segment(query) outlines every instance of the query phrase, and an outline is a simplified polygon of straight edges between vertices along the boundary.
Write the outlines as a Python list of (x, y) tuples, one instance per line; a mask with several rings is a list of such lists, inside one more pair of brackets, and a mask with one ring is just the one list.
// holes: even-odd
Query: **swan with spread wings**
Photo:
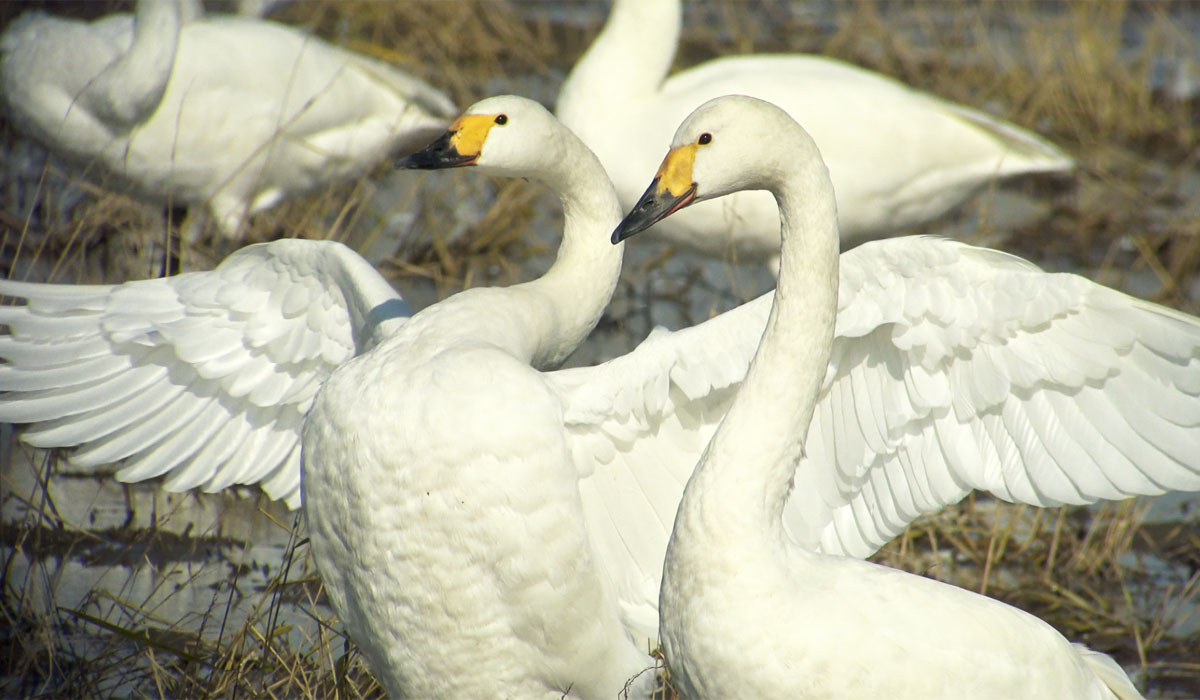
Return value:
[[(390, 286), (366, 262), (335, 242), (282, 241), (245, 248), (213, 271), (95, 288), (0, 281), (0, 292), (24, 303), (1, 308), (0, 420), (30, 424), (21, 437), (33, 446), (77, 448), (68, 457), (86, 466), (119, 459), (120, 479), (166, 475), (168, 487), (214, 490), (235, 483), (260, 483), (275, 497), (301, 503), (300, 445), (303, 433), (305, 507), (332, 601), (391, 692), (510, 690), (607, 697), (645, 666), (658, 629), (658, 591), (664, 552), (684, 484), (737, 391), (764, 330), (771, 294), (688, 329), (654, 332), (632, 352), (597, 366), (553, 371), (595, 325), (616, 284), (621, 252), (607, 243), (621, 210), (597, 159), (542, 108), (519, 98), (493, 98), (471, 107), (420, 166), (467, 166), (546, 182), (562, 199), (565, 221), (559, 258), (543, 277), (524, 286), (467, 290), (406, 319)], [(791, 537), (819, 551), (865, 558), (915, 518), (979, 490), (1042, 506), (1199, 488), (1200, 325), (1196, 319), (1068, 275), (1047, 274), (1012, 256), (949, 242), (914, 237), (864, 246), (842, 255), (836, 336), (808, 439), (808, 460), (783, 511)]]

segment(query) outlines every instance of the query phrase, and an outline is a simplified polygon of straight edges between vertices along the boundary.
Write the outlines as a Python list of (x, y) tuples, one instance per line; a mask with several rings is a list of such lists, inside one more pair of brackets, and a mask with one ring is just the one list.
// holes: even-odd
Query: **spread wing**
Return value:
[[(958, 501), (974, 488), (1009, 500), (1045, 506), (1200, 488), (1200, 320), (1121, 294), (1074, 275), (1046, 273), (1014, 256), (937, 239), (907, 238), (867, 244), (842, 255), (838, 322), (831, 363), (785, 514), (787, 528), (803, 545), (865, 558), (920, 515)], [(549, 375), (564, 401), (564, 416), (594, 546), (607, 563), (630, 628), (653, 639), (662, 561), (683, 486), (743, 379), (766, 323), (773, 297), (769, 294), (697, 326), (676, 332), (657, 330), (633, 352), (600, 366), (560, 371)]]
[(24, 300), (24, 305), (0, 306), (0, 322), (9, 332), (0, 337), (0, 421), (31, 424), (20, 437), (36, 447), (75, 447), (68, 460), (82, 469), (120, 461), (117, 477), (126, 482), (165, 476), (167, 489), (216, 491), (235, 484), (260, 484), (269, 496), (299, 506), (299, 435), (304, 415), (328, 373), (408, 315), (399, 297), (367, 262), (337, 242), (284, 240), (242, 248), (214, 270), (111, 286), (55, 285), (0, 280), (0, 295)]
[(972, 489), (985, 490), (1005, 500), (1041, 506), (1084, 503), (1200, 488), (1200, 319), (1119, 293), (1073, 274), (1046, 274), (1027, 262), (1000, 252), (932, 239), (901, 239), (865, 246), (842, 256), (842, 289), (834, 354), (792, 492), (793, 532), (805, 545), (864, 558), (902, 531), (916, 517), (960, 500)]
[(580, 475), (580, 492), (592, 542), (613, 581), (627, 626), (646, 639), (657, 639), (657, 599), (664, 555), (683, 487), (745, 375), (770, 311), (773, 294), (768, 294), (699, 325), (679, 331), (656, 330), (632, 352), (598, 366), (563, 370), (547, 375), (564, 400), (563, 416), (573, 461)]

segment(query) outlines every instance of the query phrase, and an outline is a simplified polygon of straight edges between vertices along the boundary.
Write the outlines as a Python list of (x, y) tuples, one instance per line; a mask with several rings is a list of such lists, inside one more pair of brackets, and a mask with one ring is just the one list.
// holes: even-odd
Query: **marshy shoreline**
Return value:
[[(1035, 130), (1075, 156), (1076, 173), (994, 185), (923, 233), (952, 236), (1016, 253), (1050, 270), (1071, 272), (1196, 315), (1200, 308), (1200, 5), (1184, 3), (999, 1), (795, 3), (778, 0), (689, 1), (677, 69), (720, 55), (750, 52), (817, 52), (841, 58)], [(156, 483), (128, 485), (71, 472), (55, 456), (29, 450), (4, 431), (7, 448), (0, 487), (0, 554), (3, 570), (0, 694), (33, 697), (136, 696), (191, 697), (381, 697), (381, 692), (327, 606), (308, 553), (302, 518), (250, 488), (223, 494), (165, 494)], [(978, 496), (914, 524), (873, 560), (976, 590), (1031, 611), (1074, 640), (1113, 655), (1151, 698), (1200, 698), (1200, 499), (1148, 499), (1093, 508), (1034, 509)], [(562, 217), (553, 197), (537, 185), (458, 173), (394, 173), (383, 163), (370, 176), (282, 204), (252, 217), (245, 243), (291, 236), (341, 240), (367, 255), (417, 309), (469, 286), (522, 282), (544, 269), (554, 253)], [(383, 58), (445, 90), (461, 107), (490, 94), (514, 91), (551, 105), (563, 78), (600, 26), (606, 3), (301, 0), (278, 7), (269, 18), (304, 27), (335, 44)], [(153, 275), (170, 217), (84, 165), (59, 161), (23, 137), (0, 116), (0, 263), (13, 279), (109, 284)], [(570, 363), (588, 364), (630, 349), (655, 325), (693, 324), (771, 288), (769, 274), (735, 260), (706, 261), (642, 242), (630, 247), (618, 293), (593, 337)], [(235, 248), (215, 235), (179, 253), (185, 269), (209, 269)], [(119, 2), (49, 2), (45, 11), (89, 18), (129, 8)], [(28, 5), (0, 4), (0, 31)]]

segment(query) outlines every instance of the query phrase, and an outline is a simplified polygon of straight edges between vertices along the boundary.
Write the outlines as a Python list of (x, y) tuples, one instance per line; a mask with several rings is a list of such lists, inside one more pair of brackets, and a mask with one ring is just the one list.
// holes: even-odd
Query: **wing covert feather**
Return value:
[(833, 357), (785, 517), (791, 534), (809, 547), (859, 557), (869, 556), (917, 517), (959, 500), (975, 488), (1007, 500), (1045, 506), (1158, 494), (1168, 490), (1200, 490), (1200, 319), (1113, 291), (1076, 275), (1044, 273), (1029, 263), (1003, 253), (935, 239), (910, 238), (865, 245), (842, 255), (839, 312)]
[[(975, 488), (1005, 499), (1042, 506), (1084, 503), (1200, 487), (1200, 320), (1132, 298), (1071, 274), (1049, 274), (1012, 255), (937, 239), (909, 238), (864, 245), (842, 255), (839, 311), (833, 354), (785, 515), (785, 527), (802, 545), (859, 557), (868, 556), (920, 516), (960, 500)], [(632, 353), (595, 367), (566, 370), (548, 375), (563, 399), (564, 423), (597, 550), (615, 564), (610, 570), (637, 572), (617, 585), (634, 627), (653, 609), (663, 554), (683, 486), (745, 375), (770, 311), (770, 294), (700, 325), (672, 333), (658, 328)]]
[(675, 332), (657, 328), (632, 352), (597, 366), (563, 370), (546, 375), (549, 382), (562, 399), (564, 425), (573, 462), (579, 475), (582, 500), (593, 545), (611, 575), (628, 625), (649, 638), (657, 639), (657, 598), (665, 549), (683, 487), (746, 372), (764, 328), (773, 295), (768, 294), (699, 325)]
[(260, 483), (269, 496), (299, 506), (299, 435), (305, 413), (328, 373), (400, 322), (398, 296), (367, 262), (340, 244), (326, 241), (282, 240), (241, 249), (213, 270), (110, 286), (73, 286), (0, 281), (0, 294), (25, 301), (23, 305), (0, 307), (0, 321), (9, 331), (0, 338), (0, 421), (31, 424), (21, 439), (38, 447), (78, 447), (67, 459), (86, 469), (123, 459), (116, 476), (128, 482), (165, 475), (167, 489), (216, 491), (231, 485)]

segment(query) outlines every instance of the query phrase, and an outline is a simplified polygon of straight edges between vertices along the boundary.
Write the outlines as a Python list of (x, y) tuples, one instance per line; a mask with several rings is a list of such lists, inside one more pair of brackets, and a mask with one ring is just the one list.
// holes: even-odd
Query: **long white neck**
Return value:
[(564, 212), (563, 236), (555, 262), (544, 275), (532, 281), (504, 288), (480, 288), (467, 290), (430, 308), (443, 333), (458, 334), (496, 346), (539, 369), (557, 367), (587, 336), (599, 320), (612, 295), (620, 273), (623, 245), (613, 246), (608, 238), (622, 216), (616, 194), (599, 160), (571, 131), (564, 129), (547, 137), (544, 147), (554, 155), (535, 172), (525, 173), (549, 186), (559, 196)]
[(182, 22), (182, 0), (139, 0), (134, 19), (133, 41), (128, 51), (98, 74), (77, 98), (91, 112), (110, 124), (126, 127), (130, 127), (148, 118), (156, 109), (166, 89), (173, 68)]
[(656, 92), (666, 77), (674, 57), (682, 23), (682, 5), (680, 0), (616, 0), (607, 21), (599, 34), (575, 65), (560, 90), (556, 111), (558, 118), (574, 130), (589, 123), (602, 124), (606, 113), (626, 102), (637, 102), (636, 98)]
[(782, 223), (781, 272), (770, 317), (751, 367), (733, 403), (686, 488), (678, 517), (694, 540), (698, 536), (693, 527), (712, 533), (711, 539), (702, 533), (699, 548), (722, 540), (739, 549), (748, 541), (782, 542), (782, 512), (830, 357), (837, 305), (839, 239), (833, 189), (826, 168), (819, 158), (795, 154), (794, 165), (782, 170), (769, 187), (778, 201)]
[(545, 315), (540, 322), (544, 331), (530, 355), (531, 362), (537, 367), (556, 367), (582, 343), (598, 322), (614, 291), (620, 274), (624, 246), (611, 244), (609, 237), (623, 215), (616, 193), (600, 161), (574, 134), (564, 129), (562, 133), (563, 154), (547, 171), (543, 182), (557, 192), (563, 208), (564, 216), (563, 237), (554, 263), (542, 277), (511, 288), (517, 292), (534, 295), (547, 302), (541, 309)]

